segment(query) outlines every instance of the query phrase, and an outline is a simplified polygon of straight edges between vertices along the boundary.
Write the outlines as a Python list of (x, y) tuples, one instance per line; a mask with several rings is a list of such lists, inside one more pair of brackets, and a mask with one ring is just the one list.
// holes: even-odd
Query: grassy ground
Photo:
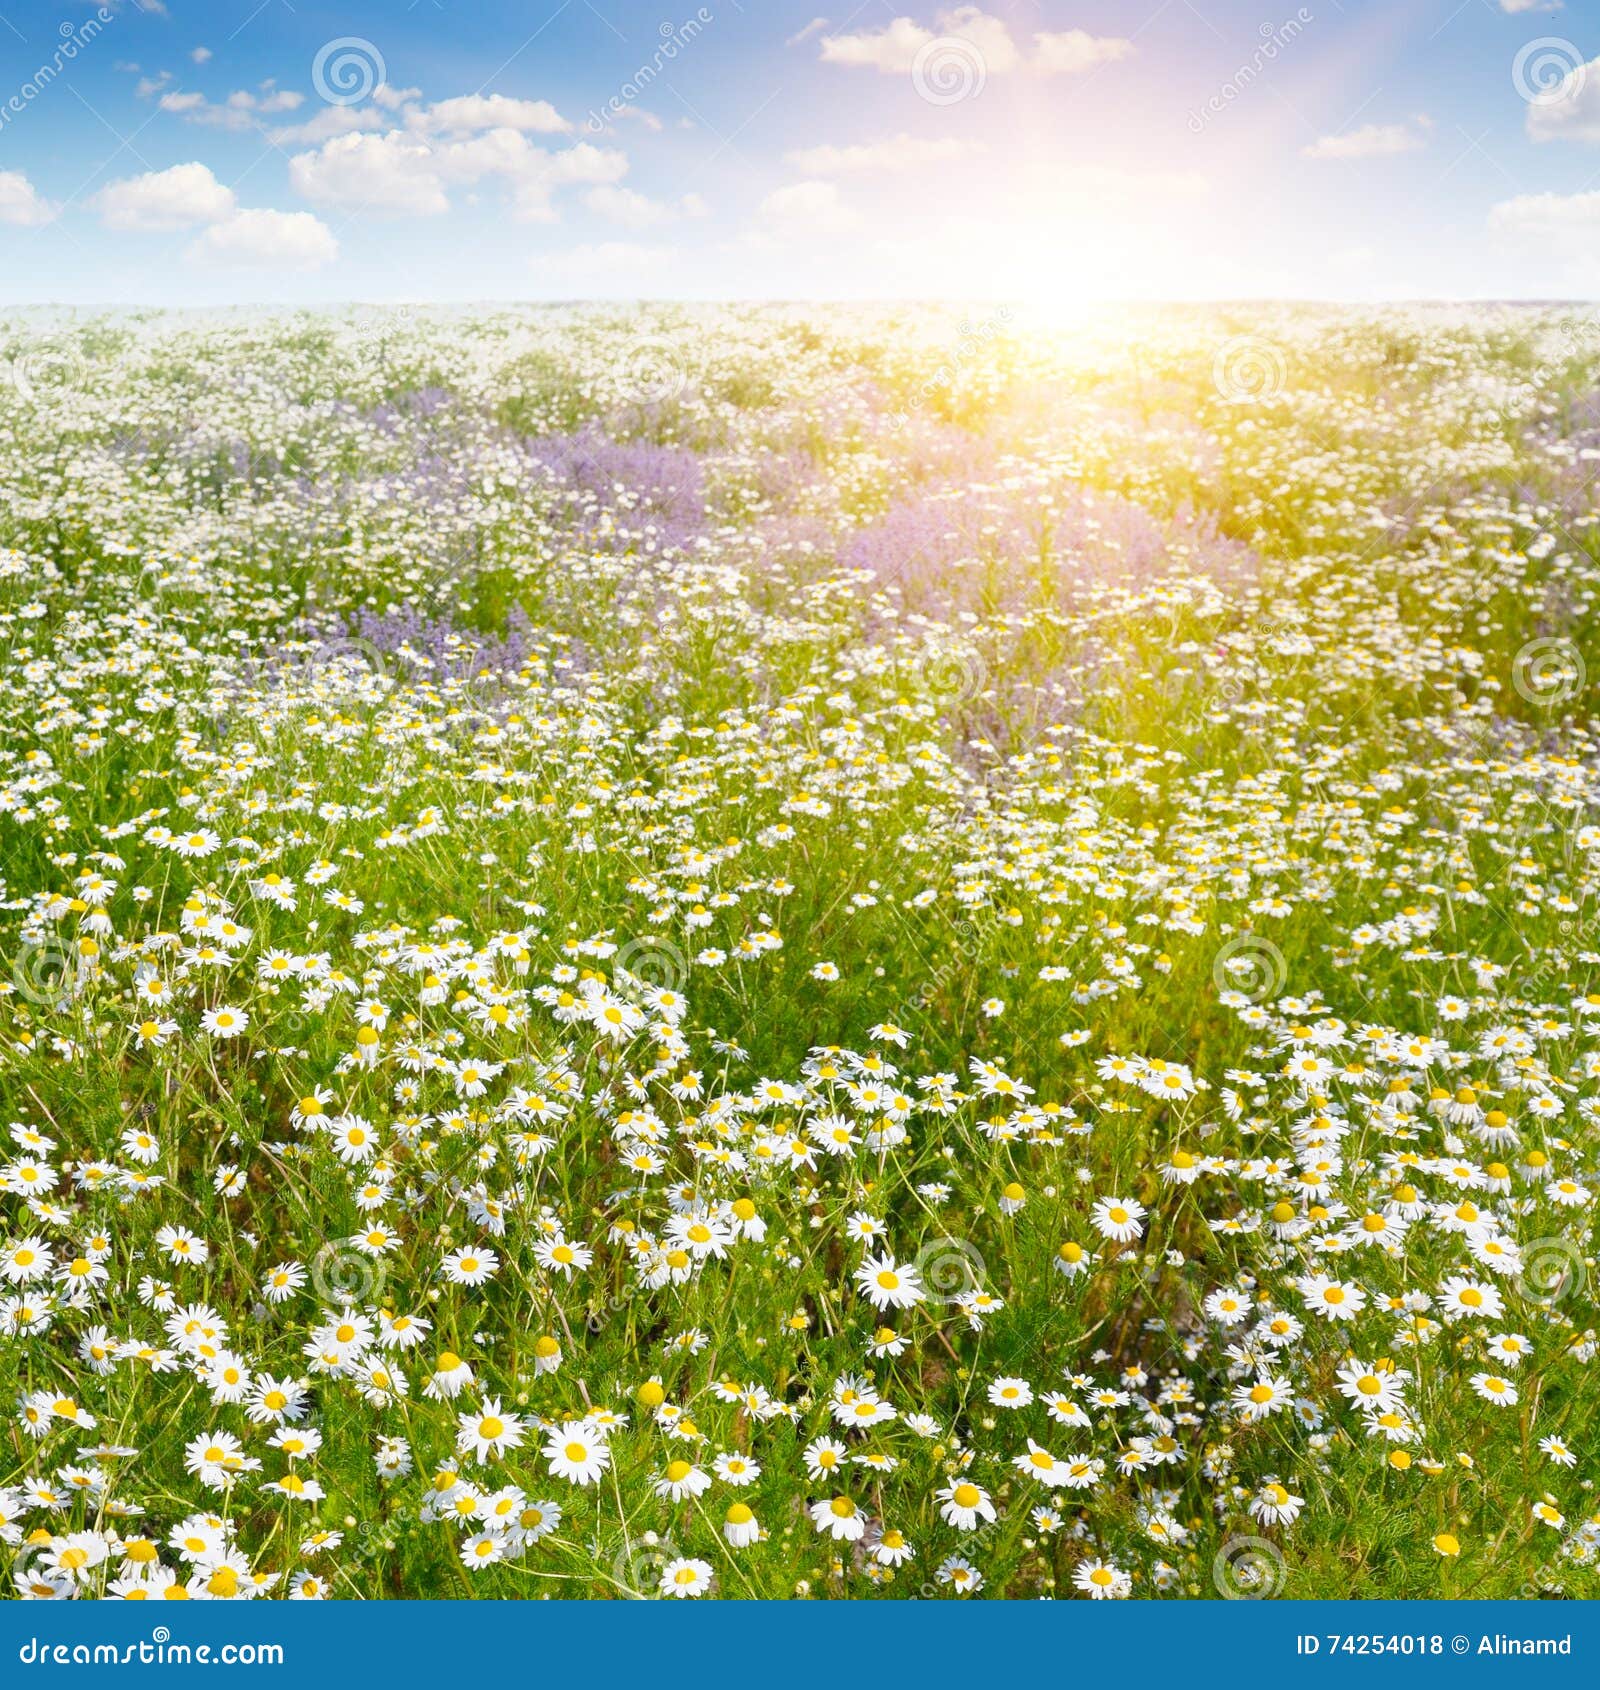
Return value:
[[(1594, 1196), (1600, 1009), (1593, 641), (1600, 339), (1575, 312), (1147, 312), (1046, 339), (1009, 314), (593, 311), (3, 324), (13, 377), (0, 406), (0, 836), (4, 1117), (0, 1391), (17, 1405), (0, 1463), (0, 1525), (21, 1595), (1419, 1596), (1596, 1593)], [(591, 1483), (568, 1478), (568, 1445), (604, 1463)]]

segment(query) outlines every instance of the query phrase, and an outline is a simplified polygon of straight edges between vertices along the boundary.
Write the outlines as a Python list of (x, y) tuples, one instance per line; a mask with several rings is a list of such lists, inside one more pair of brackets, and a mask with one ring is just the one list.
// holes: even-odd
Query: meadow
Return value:
[(0, 1324), (0, 1564), (22, 1598), (1226, 1598), (1600, 1595), (1595, 1195), (1600, 1151), (1600, 754), (1590, 665), (1600, 575), (1600, 319), (1578, 308), (1154, 308), (1046, 325), (1005, 309), (572, 308), (28, 316), (0, 319)]

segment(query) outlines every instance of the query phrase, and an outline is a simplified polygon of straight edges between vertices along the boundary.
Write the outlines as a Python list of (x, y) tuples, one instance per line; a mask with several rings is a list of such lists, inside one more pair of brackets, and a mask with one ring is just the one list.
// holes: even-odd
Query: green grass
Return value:
[[(1015, 321), (974, 349), (947, 315), (802, 321), (779, 311), (493, 313), (389, 323), (298, 317), (210, 331), (178, 319), (78, 329), (63, 380), (0, 410), (0, 904), (0, 1119), (51, 1139), (52, 1201), (29, 1201), (17, 1138), (0, 1192), (6, 1258), (31, 1237), (56, 1257), (4, 1307), (0, 1396), (19, 1405), (0, 1464), (0, 1515), (23, 1593), (129, 1589), (126, 1543), (148, 1532), (163, 1568), (132, 1582), (368, 1596), (651, 1596), (678, 1557), (709, 1565), (718, 1596), (951, 1597), (946, 1557), (966, 1556), (990, 1596), (1071, 1595), (1099, 1561), (1133, 1594), (1295, 1596), (1594, 1595), (1596, 1022), (1594, 647), (1593, 367), (1553, 312), (1149, 312), (1058, 342)], [(217, 1314), (247, 1375), (303, 1379), (320, 1452), (292, 1463), (165, 1330), (157, 1279)], [(384, 1403), (304, 1351), (346, 1304), (432, 1323)], [(560, 1528), (468, 1573), (444, 1468), (561, 1504)], [(360, 616), (405, 611), (496, 639), (522, 626), (526, 660), (480, 685), (424, 668)], [(745, 1199), (766, 1227), (676, 1283), (647, 1285), (628, 1242)], [(707, 506), (679, 527), (617, 495), (659, 443), (699, 453)], [(587, 978), (635, 1006), (670, 985), (688, 1011), (615, 1044), (551, 1000)], [(552, 1476), (541, 1430), (605, 1407), (625, 1416), (597, 1486)], [(898, 1316), (877, 1315), (855, 1284), (863, 1212), (932, 1294)], [(806, 1508), (839, 1493), (917, 1550), (894, 1574), (816, 1531)], [(1375, 1433), (1336, 1387), (1348, 1358), (1409, 1369), (1404, 1437)], [(293, 1116), (316, 1087), (369, 1126), (376, 1160), (353, 1168)], [(525, 1421), (523, 1444), (483, 1463), (457, 1455), (457, 1416), (493, 1398)], [(897, 1146), (864, 1143), (884, 1105), (848, 1092), (874, 1050), (917, 1104)], [(760, 1480), (672, 1503), (654, 1488), (670, 1461), (755, 1458)], [(590, 505), (553, 494), (539, 438), (591, 429), (589, 452)], [(793, 1168), (761, 1153), (839, 1115), (856, 1124), (851, 1152)], [(185, 1445), (223, 1431), (262, 1465), (214, 1487), (185, 1468)], [(1392, 1250), (1338, 1241), (1402, 1185), (1421, 1205)], [(1107, 1464), (1091, 1488), (1051, 1490), (1015, 1466), (1031, 1446)], [(1310, 1314), (1301, 1281), (1320, 1266), (1368, 1295), (1347, 1325)], [(869, 1379), (895, 1419), (840, 1432), (829, 1404), (842, 1379)], [(896, 1465), (812, 1479), (802, 1451), (831, 1433)], [(1108, 1056), (1177, 1065), (1195, 1088), (1176, 1099), (1101, 1074)], [(220, 1516), (237, 1557), (185, 1560), (168, 1535), (198, 1512)], [(640, 341), (668, 349), (682, 385), (660, 404), (631, 392)], [(1500, 1291), (1503, 1316), (1444, 1320), (1444, 1282), (1461, 1274)], [(561, 1085), (568, 1109), (530, 1151), (510, 1099)], [(940, 1518), (939, 1487), (970, 1480), (997, 1518), (969, 1533)], [(1305, 1406), (1250, 1423), (1232, 1398), (1266, 1374)], [(1143, 1237), (1108, 1243), (1091, 1216), (1106, 1197), (1146, 1206)], [(1505, 1142), (1438, 1113), (1462, 1088), (1507, 1119)], [(501, 1258), (484, 1286), (451, 1284), (442, 1260), (469, 1245)], [(1032, 1087), (1036, 1116), (981, 1090), (974, 1061)], [(1275, 1481), (1305, 1501), (1293, 1522), (1262, 1523), (1248, 1505)], [(446, 1350), (477, 1375), (455, 1402), (423, 1392)], [(595, 1252), (570, 1281), (533, 1254), (557, 1234)], [(203, 1265), (168, 1262), (156, 1234), (177, 1225), (206, 1243)], [(1530, 1265), (1502, 1273), (1473, 1257), (1470, 1236), (1509, 1241)], [(1268, 372), (1265, 392), (1230, 400), (1226, 373), (1246, 352)], [(481, 1097), (460, 1097), (441, 1063), (500, 1065)], [(66, 1267), (101, 1236), (107, 1279), (75, 1292)], [(655, 1171), (630, 1170), (642, 1106), (660, 1120)], [(762, 1540), (735, 1550), (721, 1528), (731, 1503), (753, 1508)], [(295, 1261), (310, 1281), (281, 1304), (263, 1296), (271, 1269)], [(1305, 1324), (1293, 1343), (1239, 1345), (1280, 1311)], [(251, 934), (213, 960), (199, 907)], [(650, 1382), (699, 1432), (678, 1436), (638, 1394)], [(214, 832), (215, 848), (185, 857), (151, 829)], [(1515, 1383), (1515, 1407), (1492, 1406), (1471, 1382), (1486, 1371)], [(1174, 1458), (1118, 1470), (1137, 1439), (1161, 1436)], [(379, 1441), (401, 1439), (411, 1470), (380, 1482)], [(1222, 1289), (1257, 1311), (1231, 1327), (1204, 1307)], [(291, 1469), (324, 1487), (316, 1502), (266, 1489)], [(1063, 1391), (1086, 1407), (1080, 1427), (1052, 1421), (1043, 1400)], [(274, 951), (345, 981), (264, 973)], [(246, 1011), (243, 1037), (210, 1036), (202, 1014)], [(348, 1242), (376, 1222), (395, 1246), (373, 1261)], [(1001, 1378), (1028, 1380), (1031, 1407), (990, 1404)], [(976, 1318), (942, 1296), (967, 1288), (1004, 1303)], [(1334, 1068), (1308, 1083), (1289, 1064), (1314, 1045)], [(1054, 1270), (1066, 1241), (1096, 1255), (1080, 1277)], [(1206, 1164), (1192, 1186), (1162, 1178), (1179, 1152)], [(1487, 1346), (1509, 1332), (1532, 1349), (1515, 1369)], [(463, 534), (483, 568), (439, 575)], [(946, 1117), (917, 1081), (955, 1075)], [(476, 1192), (503, 1204), (503, 1230), (473, 1217)], [(768, 1419), (717, 1386), (764, 1389)], [(148, 1165), (123, 1146), (132, 1127), (157, 1141)], [(904, 1353), (867, 1353), (888, 1318)]]

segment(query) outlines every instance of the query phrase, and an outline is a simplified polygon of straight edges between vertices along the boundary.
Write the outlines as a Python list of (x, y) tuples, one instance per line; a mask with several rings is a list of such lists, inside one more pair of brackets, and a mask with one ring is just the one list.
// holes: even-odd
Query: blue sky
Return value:
[(1591, 297), (1600, 274), (1600, 0), (989, 0), (981, 7), (894, 0), (649, 0), (393, 0), (319, 5), (311, 0), (0, 0), (0, 301), (138, 304), (550, 298), (1016, 298), (1053, 303), (1118, 297)]

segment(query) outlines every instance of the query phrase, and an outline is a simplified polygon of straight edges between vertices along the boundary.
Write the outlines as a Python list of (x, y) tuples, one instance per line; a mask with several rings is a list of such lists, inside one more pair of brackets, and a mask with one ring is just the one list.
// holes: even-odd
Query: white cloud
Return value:
[(1552, 193), (1519, 196), (1495, 205), (1489, 214), (1489, 226), (1493, 232), (1554, 254), (1560, 260), (1578, 266), (1586, 277), (1600, 258), (1600, 190), (1564, 196)]
[(1077, 29), (1063, 32), (1034, 34), (1037, 52), (1032, 62), (1034, 68), (1044, 73), (1077, 74), (1129, 57), (1134, 51), (1133, 42), (1126, 38), (1098, 37)]
[(1199, 172), (1182, 170), (1141, 172), (1110, 165), (1085, 164), (1064, 169), (1051, 185), (1063, 198), (1113, 208), (1147, 208), (1156, 201), (1194, 201), (1211, 192), (1211, 182)]
[(785, 155), (786, 161), (808, 175), (831, 175), (856, 172), (880, 174), (903, 171), (982, 151), (982, 145), (949, 137), (924, 139), (901, 133), (889, 138), (867, 143), (841, 146), (825, 145), (791, 151)]
[(974, 6), (964, 6), (937, 16), (938, 34), (966, 41), (978, 52), (988, 73), (998, 75), (1020, 68), (1023, 62), (1021, 53), (1012, 39), (1004, 22)]
[(533, 146), (522, 132), (502, 126), (461, 141), (437, 142), (393, 129), (382, 134), (351, 133), (328, 140), (320, 149), (295, 155), (290, 162), (290, 180), (297, 192), (316, 203), (421, 216), (440, 215), (449, 209), (448, 189), (499, 177), (511, 188), (514, 215), (529, 221), (552, 221), (551, 193), (561, 186), (594, 186), (617, 182), (627, 171), (626, 155), (583, 143), (551, 152)]
[(1514, 15), (1536, 10), (1540, 10), (1551, 13), (1562, 9), (1563, 0), (1499, 0), (1500, 8), (1505, 13)]
[(263, 84), (265, 91), (258, 99), (242, 91), (229, 96), (230, 107), (256, 110), (267, 115), (296, 110), (304, 101), (305, 96), (296, 91), (279, 90)]
[(1529, 103), (1526, 121), (1527, 134), (1535, 141), (1562, 139), (1600, 142), (1600, 56), (1588, 63), (1574, 66), (1552, 87), (1534, 84), (1539, 97)]
[(636, 191), (611, 184), (603, 184), (590, 189), (584, 197), (585, 204), (598, 214), (632, 229), (644, 229), (676, 221), (684, 217), (695, 218), (707, 216), (709, 209), (699, 195), (689, 194), (674, 202), (658, 201)]
[(260, 91), (238, 90), (229, 94), (224, 102), (215, 105), (199, 93), (190, 91), (165, 93), (158, 103), (161, 110), (182, 116), (185, 121), (235, 131), (259, 129), (261, 117), (294, 111), (304, 103), (305, 96), (299, 92), (277, 89), (271, 80), (260, 84)]
[(535, 221), (552, 221), (555, 215), (549, 197), (555, 189), (566, 186), (599, 185), (619, 181), (628, 169), (627, 157), (620, 152), (596, 147), (589, 143), (582, 143), (550, 153), (528, 148), (528, 156), (512, 179), (514, 212), (519, 218)]
[(433, 148), (393, 130), (383, 134), (352, 133), (330, 139), (317, 151), (298, 154), (290, 159), (289, 174), (293, 188), (304, 197), (318, 203), (419, 215), (439, 215), (450, 209)]
[(191, 51), (189, 56), (192, 62), (198, 65), (203, 65), (211, 60), (213, 56), (212, 50), (204, 46), (198, 46)]
[(276, 128), (269, 132), (269, 139), (279, 146), (298, 143), (315, 145), (341, 135), (384, 129), (391, 120), (383, 113), (368, 105), (356, 106), (325, 105), (319, 108), (311, 118), (301, 124)]
[(908, 17), (896, 17), (885, 30), (852, 35), (824, 36), (820, 45), (820, 56), (823, 62), (853, 67), (874, 68), (888, 75), (909, 72), (919, 51), (934, 35)]
[(434, 155), (439, 167), (449, 181), (471, 184), (487, 176), (515, 177), (527, 172), (538, 174), (540, 161), (553, 156), (533, 147), (522, 133), (508, 128), (497, 128), (461, 140), (434, 145)]
[(56, 216), (59, 208), (41, 198), (26, 175), (15, 171), (0, 171), (0, 224), (29, 227), (45, 224)]
[(829, 20), (821, 16), (815, 16), (803, 28), (787, 38), (784, 44), (786, 48), (793, 48), (828, 26)]
[(614, 119), (637, 121), (653, 132), (659, 132), (663, 126), (661, 120), (654, 114), (636, 106), (624, 103), (609, 108), (609, 116)]
[(243, 211), (207, 229), (186, 250), (185, 257), (194, 264), (229, 268), (316, 269), (338, 257), (338, 243), (327, 225), (310, 213), (255, 209)]
[(758, 208), (758, 220), (761, 234), (780, 240), (819, 236), (825, 237), (847, 233), (860, 225), (860, 217), (841, 199), (836, 183), (819, 180), (806, 180), (783, 187), (767, 195)]
[(1371, 124), (1338, 134), (1321, 137), (1302, 149), (1303, 156), (1314, 159), (1351, 159), (1391, 156), (1418, 149), (1425, 144), (1425, 121), (1419, 119), (1417, 124)]
[(987, 76), (1022, 70), (1043, 74), (1077, 74), (1129, 56), (1135, 48), (1127, 38), (1097, 37), (1083, 30), (1035, 33), (1033, 56), (1026, 57), (1011, 35), (1005, 22), (975, 6), (963, 6), (939, 14), (931, 30), (907, 16), (897, 16), (883, 30), (823, 37), (819, 46), (822, 61), (857, 68), (871, 68), (890, 75), (912, 71), (922, 50), (941, 37), (964, 41), (975, 51)]
[(236, 201), (232, 190), (217, 180), (207, 166), (196, 161), (110, 183), (89, 200), (107, 227), (127, 231), (153, 231), (172, 230), (216, 221), (232, 214)]
[(569, 132), (572, 126), (546, 100), (531, 101), (494, 94), (459, 96), (435, 103), (410, 116), (409, 125), (420, 133), (442, 135), (468, 135), (486, 130), (505, 129), (527, 133), (555, 134)]
[(564, 251), (534, 255), (529, 264), (537, 272), (572, 285), (586, 296), (618, 293), (615, 283), (624, 278), (637, 278), (654, 283), (663, 267), (678, 257), (677, 249), (627, 242), (584, 243)]

